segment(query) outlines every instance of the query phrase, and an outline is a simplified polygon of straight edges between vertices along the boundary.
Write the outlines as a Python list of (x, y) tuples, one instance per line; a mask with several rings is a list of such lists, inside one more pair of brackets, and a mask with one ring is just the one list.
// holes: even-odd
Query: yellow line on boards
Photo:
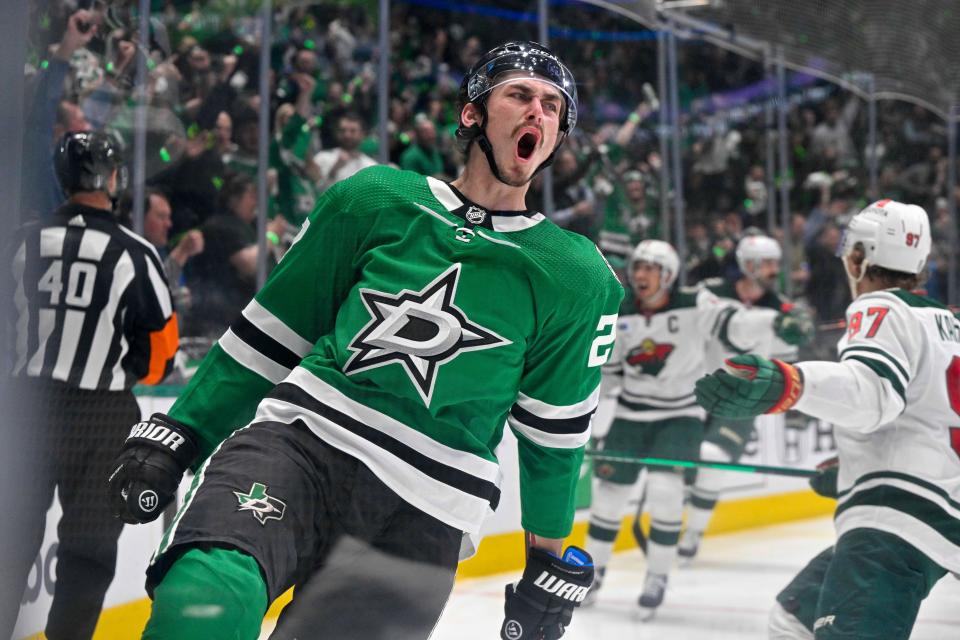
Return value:
[[(718, 505), (706, 535), (734, 531), (831, 514), (835, 507), (835, 501), (821, 497), (808, 490), (796, 492), (722, 501)], [(477, 555), (459, 565), (457, 580), (476, 578), (504, 572), (519, 570), (523, 565), (523, 533), (518, 531), (484, 537)], [(150, 611), (150, 600), (144, 599), (103, 610), (92, 640), (134, 640), (140, 637)], [(621, 532), (615, 543), (615, 550), (625, 550), (633, 548), (635, 544), (629, 531), (632, 515), (623, 519)], [(275, 619), (292, 598), (292, 590), (281, 595), (269, 608), (265, 619)], [(585, 543), (587, 522), (577, 522), (567, 542), (581, 546)], [(29, 635), (21, 640), (44, 640), (44, 634)]]

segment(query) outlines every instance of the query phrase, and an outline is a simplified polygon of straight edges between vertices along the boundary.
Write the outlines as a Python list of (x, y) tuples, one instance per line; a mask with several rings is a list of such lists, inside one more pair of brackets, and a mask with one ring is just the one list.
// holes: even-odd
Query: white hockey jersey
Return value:
[(840, 363), (810, 362), (798, 365), (804, 376), (804, 392), (794, 408), (834, 423), (840, 461), (839, 498), (834, 520), (839, 535), (856, 528), (873, 528), (898, 535), (950, 571), (960, 573), (960, 322), (947, 308), (930, 299), (895, 288), (859, 296), (847, 310), (848, 331), (838, 344)]
[(673, 293), (666, 307), (650, 314), (639, 313), (631, 299), (626, 300), (621, 310), (613, 353), (604, 367), (603, 390), (611, 392), (619, 387), (614, 417), (641, 422), (646, 422), (686, 416), (703, 419), (706, 413), (694, 400), (695, 381), (718, 363), (708, 362), (707, 354), (712, 342), (721, 341), (728, 353), (737, 353), (736, 345), (751, 349), (761, 340), (768, 340), (772, 332), (773, 316), (769, 310), (747, 310), (743, 306), (722, 301), (705, 287), (679, 289)]
[[(721, 278), (710, 278), (702, 283), (725, 304), (752, 310), (751, 315), (758, 324), (758, 331), (749, 336), (750, 343), (742, 345), (718, 340), (713, 342), (708, 353), (708, 365), (710, 369), (721, 366), (724, 359), (731, 356), (749, 352), (761, 355), (768, 358), (775, 358), (788, 362), (795, 362), (798, 358), (798, 347), (785, 342), (776, 335), (772, 328), (776, 316), (792, 304), (785, 296), (773, 291), (766, 292), (761, 298), (751, 305), (743, 302), (738, 298), (735, 283)], [(728, 347), (733, 347), (732, 353)]]

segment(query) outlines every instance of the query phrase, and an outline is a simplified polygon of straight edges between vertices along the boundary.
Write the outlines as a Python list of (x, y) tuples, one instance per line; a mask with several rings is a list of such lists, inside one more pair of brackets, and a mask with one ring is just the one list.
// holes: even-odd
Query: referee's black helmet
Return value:
[[(125, 188), (126, 174), (120, 144), (109, 135), (102, 132), (83, 131), (66, 133), (60, 141), (55, 153), (55, 164), (56, 174), (61, 187), (68, 196), (77, 192), (103, 191), (113, 196)], [(116, 169), (117, 173), (117, 185), (112, 193), (109, 187), (110, 179)]]

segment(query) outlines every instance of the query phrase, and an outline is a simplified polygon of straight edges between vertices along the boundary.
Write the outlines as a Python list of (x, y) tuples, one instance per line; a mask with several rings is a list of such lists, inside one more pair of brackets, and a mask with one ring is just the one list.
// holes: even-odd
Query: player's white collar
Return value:
[[(526, 215), (491, 215), (490, 219), (494, 231), (506, 233), (520, 231), (531, 228), (546, 219), (542, 213), (536, 212)], [(450, 187), (447, 183), (432, 177), (427, 177), (426, 179), (433, 195), (448, 211), (452, 212), (464, 206), (464, 203)]]

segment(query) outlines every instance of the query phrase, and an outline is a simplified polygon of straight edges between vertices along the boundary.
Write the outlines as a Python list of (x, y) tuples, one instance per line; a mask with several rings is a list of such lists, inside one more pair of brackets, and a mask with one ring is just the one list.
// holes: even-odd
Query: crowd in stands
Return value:
[[(507, 37), (532, 38), (535, 25), (465, 12), (447, 12), (406, 1), (392, 4), (389, 121), (377, 124), (377, 28), (369, 3), (281, 4), (275, 13), (269, 103), (260, 101), (256, 3), (244, 14), (243, 3), (155, 1), (149, 37), (141, 37), (129, 9), (77, 9), (76, 1), (33, 2), (25, 140), (23, 207), (25, 215), (49, 215), (62, 200), (50, 163), (51, 145), (65, 132), (92, 128), (109, 130), (121, 138), (133, 158), (138, 64), (147, 63), (147, 102), (145, 236), (162, 254), (181, 309), (184, 336), (218, 336), (254, 292), (258, 254), (256, 227), (259, 117), (266, 108), (270, 122), (268, 264), (275, 264), (320, 196), (332, 184), (378, 162), (378, 126), (388, 127), (390, 164), (447, 180), (457, 176), (462, 160), (454, 145), (459, 79), (484, 50)], [(812, 78), (791, 96), (789, 132), (791, 211), (785, 282), (794, 294), (802, 294), (822, 321), (841, 317), (849, 295), (841, 265), (833, 257), (845, 219), (869, 200), (890, 196), (927, 207), (935, 233), (929, 293), (943, 300), (951, 235), (947, 192), (946, 127), (935, 115), (903, 102), (879, 101), (876, 147), (867, 148), (866, 108), (858, 97)], [(643, 238), (665, 238), (673, 222), (661, 213), (659, 118), (655, 96), (643, 83), (656, 84), (656, 42), (648, 37), (607, 41), (580, 35), (551, 41), (577, 75), (581, 103), (579, 129), (555, 159), (550, 216), (557, 224), (595, 239), (615, 265)], [(761, 64), (702, 42), (689, 41), (679, 48), (680, 106), (682, 111), (687, 283), (727, 273), (736, 241), (749, 226), (783, 237), (780, 225), (767, 226), (767, 203), (772, 197), (765, 161), (767, 146), (762, 95), (737, 101), (736, 94), (765, 80)], [(572, 5), (556, 19), (575, 21), (579, 34), (644, 33), (641, 26), (587, 5)], [(542, 175), (529, 192), (528, 207), (544, 207)], [(867, 186), (870, 153), (880, 160), (877, 189)], [(129, 221), (134, 204), (128, 196), (120, 202), (119, 213)]]

